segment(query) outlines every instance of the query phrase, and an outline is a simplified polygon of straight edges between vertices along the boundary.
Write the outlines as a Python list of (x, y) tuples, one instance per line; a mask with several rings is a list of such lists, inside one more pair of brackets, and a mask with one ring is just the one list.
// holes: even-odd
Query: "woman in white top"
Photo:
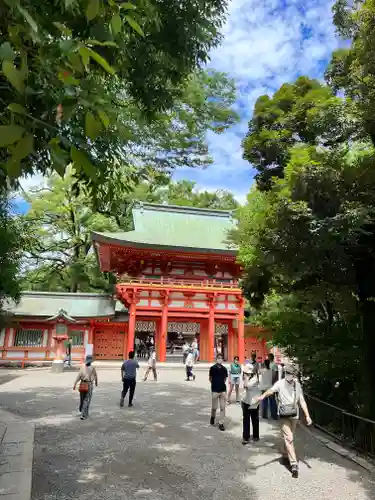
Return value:
[[(272, 384), (273, 376), (273, 371), (271, 368), (269, 359), (266, 359), (263, 366), (260, 371), (260, 389), (263, 393), (272, 387), (273, 383)], [(273, 396), (266, 398), (262, 401), (261, 409), (262, 407), (262, 419), (268, 419), (269, 413), (269, 407), (271, 410), (271, 403), (270, 399)]]
[(261, 394), (259, 386), (259, 375), (254, 365), (247, 364), (242, 367), (243, 377), (243, 381), (244, 391), (241, 404), (243, 416), (243, 438), (242, 443), (245, 445), (250, 442), (250, 419), (252, 424), (252, 433), (254, 442), (259, 440), (259, 404), (258, 400)]
[(87, 356), (84, 364), (81, 366), (73, 387), (74, 391), (79, 382), (80, 401), (79, 410), (81, 420), (85, 420), (89, 414), (89, 407), (91, 402), (94, 382), (95, 382), (95, 386), (98, 386), (98, 379), (96, 369), (91, 365), (92, 361), (92, 356)]

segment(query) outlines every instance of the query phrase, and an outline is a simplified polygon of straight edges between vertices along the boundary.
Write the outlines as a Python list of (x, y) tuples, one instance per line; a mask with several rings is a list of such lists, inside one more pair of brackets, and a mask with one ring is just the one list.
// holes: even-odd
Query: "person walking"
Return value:
[(244, 390), (241, 404), (243, 417), (243, 435), (242, 444), (247, 445), (250, 441), (250, 419), (252, 426), (252, 437), (254, 442), (259, 441), (259, 403), (258, 399), (261, 394), (259, 386), (259, 376), (255, 366), (251, 364), (248, 364), (243, 367), (243, 378)]
[(210, 367), (209, 374), (209, 380), (211, 384), (212, 402), (210, 423), (213, 427), (215, 424), (216, 413), (218, 406), (220, 407), (219, 428), (221, 431), (225, 431), (225, 419), (226, 397), (226, 381), (228, 377), (228, 372), (223, 363), (223, 355), (217, 354), (216, 364)]
[(191, 348), (188, 352), (188, 354), (186, 360), (186, 381), (190, 381), (191, 379), (195, 380), (195, 374), (193, 374), (194, 360), (194, 354), (192, 349)]
[(152, 370), (154, 377), (155, 382), (157, 380), (156, 361), (156, 353), (154, 348), (151, 348), (151, 349), (148, 360), (148, 367), (145, 373), (144, 378), (143, 380), (146, 381), (151, 370)]
[[(260, 369), (260, 389), (263, 393), (269, 389), (273, 386), (273, 372), (270, 366), (270, 360), (266, 359), (264, 362), (264, 366)], [(277, 419), (277, 407), (274, 394), (264, 399), (261, 406), (262, 414), (262, 419), (268, 419), (270, 411), (272, 419)]]
[(241, 374), (241, 366), (239, 362), (239, 357), (235, 355), (233, 363), (231, 363), (229, 370), (229, 390), (227, 400), (229, 405), (231, 402), (231, 395), (234, 388), (235, 388), (236, 398), (236, 402), (240, 404), (240, 398), (239, 394)]
[(278, 408), (278, 413), (280, 420), (283, 442), (282, 461), (290, 466), (291, 473), (294, 478), (298, 478), (298, 464), (294, 444), (294, 436), (299, 418), (299, 406), (301, 407), (306, 419), (306, 425), (311, 426), (312, 422), (306, 402), (304, 397), (302, 388), (297, 378), (296, 369), (291, 365), (285, 365), (284, 370), (285, 378), (279, 380), (268, 390), (263, 393), (257, 400), (261, 401), (273, 394), (277, 394)]
[(138, 360), (134, 359), (135, 355), (135, 351), (130, 351), (128, 355), (129, 359), (124, 362), (121, 368), (121, 379), (123, 383), (123, 389), (121, 394), (120, 403), (120, 407), (124, 407), (124, 401), (129, 389), (129, 398), (128, 407), (133, 407), (133, 400), (136, 387), (136, 381), (137, 369), (139, 369), (139, 365)]
[(182, 347), (183, 360), (183, 364), (187, 363), (186, 362), (187, 357), (189, 353), (190, 348), (188, 342), (187, 344), (186, 340)]
[(67, 340), (66, 347), (66, 357), (65, 361), (66, 361), (69, 367), (71, 367), (72, 359), (72, 338), (69, 336)]
[(92, 365), (92, 356), (86, 356), (85, 363), (81, 366), (73, 387), (74, 392), (79, 382), (80, 401), (79, 410), (81, 420), (87, 419), (89, 415), (89, 408), (91, 403), (92, 397), (94, 381), (97, 388), (98, 384), (98, 379), (96, 369)]

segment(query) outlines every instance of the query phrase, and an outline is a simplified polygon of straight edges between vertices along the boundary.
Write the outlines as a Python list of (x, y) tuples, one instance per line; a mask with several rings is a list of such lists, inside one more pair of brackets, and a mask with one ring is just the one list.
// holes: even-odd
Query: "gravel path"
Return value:
[(132, 499), (177, 500), (209, 499), (258, 500), (373, 500), (375, 496), (375, 480), (369, 473), (326, 448), (302, 429), (298, 431), (297, 448), (300, 460), (300, 478), (296, 480), (278, 461), (279, 434), (277, 426), (261, 421), (261, 442), (246, 448), (241, 445), (240, 407), (234, 404), (228, 407), (228, 425), (225, 433), (209, 426), (209, 394), (206, 383), (206, 374), (198, 372), (196, 383), (179, 383), (183, 373), (177, 370), (162, 371), (158, 382), (138, 382), (134, 408), (119, 409), (118, 405), (119, 393), (118, 372), (109, 370), (100, 374), (100, 384), (93, 397), (91, 418), (83, 422), (76, 418), (77, 395), (70, 390), (74, 374), (55, 375), (46, 370), (28, 373), (0, 386), (1, 408), (37, 424), (34, 458), (33, 499), (53, 500), (78, 499), (128, 500)]

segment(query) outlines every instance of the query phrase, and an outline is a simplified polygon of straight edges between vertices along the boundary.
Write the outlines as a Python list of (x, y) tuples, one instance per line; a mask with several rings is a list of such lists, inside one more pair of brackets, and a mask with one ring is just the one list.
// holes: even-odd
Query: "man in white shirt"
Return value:
[(186, 360), (186, 381), (190, 381), (191, 379), (195, 380), (195, 376), (193, 373), (194, 359), (194, 355), (192, 350), (189, 350), (188, 353)]
[(154, 378), (155, 382), (157, 380), (156, 363), (156, 353), (154, 348), (151, 348), (151, 350), (148, 361), (148, 367), (145, 373), (144, 377), (144, 381), (146, 381), (151, 370), (153, 371)]
[(278, 410), (281, 426), (281, 430), (284, 443), (283, 456), (284, 461), (288, 460), (291, 468), (292, 476), (298, 478), (298, 463), (294, 446), (294, 435), (299, 417), (299, 405), (302, 409), (306, 420), (307, 425), (311, 425), (312, 422), (305, 399), (304, 399), (302, 387), (297, 379), (297, 374), (295, 368), (290, 365), (286, 365), (284, 369), (285, 374), (285, 378), (278, 381), (268, 390), (263, 393), (257, 400), (261, 401), (274, 394), (277, 394), (278, 404)]

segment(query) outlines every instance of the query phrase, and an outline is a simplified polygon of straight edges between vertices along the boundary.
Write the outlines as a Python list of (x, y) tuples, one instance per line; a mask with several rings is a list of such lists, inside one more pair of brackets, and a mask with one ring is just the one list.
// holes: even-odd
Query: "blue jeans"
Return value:
[(263, 400), (261, 408), (262, 412), (262, 418), (267, 419), (270, 410), (271, 418), (275, 420), (278, 420), (277, 407), (276, 399), (275, 395), (271, 395)]

